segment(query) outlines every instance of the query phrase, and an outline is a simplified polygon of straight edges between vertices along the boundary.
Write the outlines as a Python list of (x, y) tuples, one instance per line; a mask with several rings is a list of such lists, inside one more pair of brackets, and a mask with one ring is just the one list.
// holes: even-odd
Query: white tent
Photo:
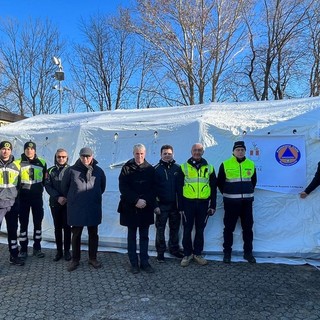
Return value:
[[(84, 146), (91, 147), (99, 164), (105, 171), (107, 178), (107, 189), (103, 199), (103, 222), (99, 229), (101, 247), (111, 247), (117, 250), (126, 247), (126, 229), (119, 225), (119, 216), (116, 209), (119, 201), (118, 178), (122, 164), (132, 156), (132, 146), (136, 143), (144, 143), (147, 149), (147, 160), (154, 165), (158, 162), (160, 149), (163, 144), (173, 144), (176, 162), (181, 163), (189, 158), (192, 144), (199, 141), (205, 145), (204, 157), (218, 169), (222, 161), (231, 156), (233, 142), (244, 138), (244, 133), (248, 137), (257, 135), (281, 136), (300, 135), (305, 139), (307, 169), (306, 184), (312, 179), (320, 159), (319, 153), (320, 129), (320, 98), (309, 99), (247, 103), (217, 103), (193, 106), (136, 110), (119, 110), (111, 112), (104, 112), (52, 115), (40, 115), (0, 128), (0, 139), (12, 140), (14, 147), (13, 153), (17, 159), (23, 151), (23, 146), (26, 141), (33, 140), (37, 145), (37, 154), (47, 160), (48, 166), (52, 166), (55, 150), (62, 147), (69, 151), (69, 163), (73, 164), (78, 157), (79, 150)], [(257, 189), (255, 194), (254, 211), (254, 251), (257, 257), (295, 257), (314, 258), (320, 256), (320, 189), (312, 193), (307, 199), (301, 200), (297, 194), (286, 194), (267, 190)], [(205, 234), (205, 252), (212, 255), (222, 251), (223, 213), (222, 197), (218, 191), (217, 213), (209, 219)], [(53, 239), (53, 223), (47, 203), (48, 197), (45, 193), (45, 217), (43, 227), (43, 238)], [(238, 225), (234, 235), (234, 251), (242, 251), (241, 229)], [(154, 227), (150, 231), (151, 247), (154, 239)]]

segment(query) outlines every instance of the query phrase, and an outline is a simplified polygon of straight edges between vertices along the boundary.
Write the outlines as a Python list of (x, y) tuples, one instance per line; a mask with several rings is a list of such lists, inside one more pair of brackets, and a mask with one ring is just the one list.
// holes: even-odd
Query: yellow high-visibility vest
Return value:
[(223, 162), (226, 179), (223, 191), (223, 196), (227, 198), (241, 199), (244, 198), (253, 198), (254, 189), (252, 184), (251, 179), (255, 171), (255, 166), (254, 162), (247, 158), (243, 161), (239, 163), (234, 155), (232, 157)]
[(208, 199), (211, 194), (211, 189), (209, 181), (210, 181), (210, 176), (214, 171), (214, 167), (209, 164), (202, 166), (197, 170), (197, 169), (188, 163), (185, 163), (180, 166), (185, 176), (184, 181), (183, 192), (183, 196), (188, 199)]

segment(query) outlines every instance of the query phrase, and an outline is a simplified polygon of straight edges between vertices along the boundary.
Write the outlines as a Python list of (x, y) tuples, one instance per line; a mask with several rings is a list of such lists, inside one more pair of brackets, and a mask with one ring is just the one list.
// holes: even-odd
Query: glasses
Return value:
[(55, 156), (58, 158), (67, 158), (67, 156)]
[(81, 155), (81, 157), (86, 158), (90, 158), (92, 156), (90, 155)]
[(194, 152), (202, 152), (204, 150), (202, 149), (193, 149)]
[(173, 155), (173, 153), (170, 153), (164, 152), (163, 155)]

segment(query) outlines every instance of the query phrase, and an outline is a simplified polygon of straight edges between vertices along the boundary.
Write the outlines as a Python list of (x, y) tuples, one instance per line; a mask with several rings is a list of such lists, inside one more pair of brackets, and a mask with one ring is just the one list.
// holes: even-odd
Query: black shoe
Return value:
[(243, 257), (244, 259), (248, 261), (248, 262), (252, 264), (256, 263), (256, 260), (252, 254), (253, 253), (245, 253)]
[(150, 264), (145, 264), (147, 265), (142, 265), (141, 264), (140, 269), (146, 272), (147, 273), (154, 273), (154, 269), (152, 268)]
[(63, 256), (62, 252), (58, 251), (53, 259), (53, 261), (59, 261), (62, 257)]
[(102, 266), (101, 262), (100, 262), (96, 259), (89, 259), (88, 264), (92, 266), (96, 269), (101, 268)]
[(70, 251), (65, 251), (64, 256), (64, 260), (66, 261), (70, 261), (72, 257), (71, 256)]
[(10, 261), (10, 264), (19, 266), (23, 266), (25, 263), (23, 259), (19, 257), (16, 257), (10, 256), (9, 263)]
[(45, 256), (45, 254), (40, 250), (35, 250), (34, 248), (33, 252), (33, 256), (36, 256), (38, 258), (44, 258)]
[(140, 268), (137, 266), (131, 266), (130, 271), (132, 274), (138, 274), (140, 272)]
[(225, 263), (229, 263), (227, 264), (231, 263), (231, 254), (227, 253), (225, 253), (223, 258), (223, 262)]
[(170, 254), (176, 257), (177, 258), (181, 259), (185, 256), (184, 255), (182, 252), (178, 251), (176, 252), (171, 252)]
[(79, 265), (79, 262), (77, 261), (72, 261), (68, 267), (67, 270), (70, 272), (74, 271), (75, 270), (76, 270)]
[(160, 263), (164, 263), (165, 261), (164, 254), (162, 253), (158, 253), (157, 257), (157, 261)]
[(29, 254), (25, 251), (20, 251), (18, 255), (19, 258), (25, 261), (27, 259), (28, 255)]

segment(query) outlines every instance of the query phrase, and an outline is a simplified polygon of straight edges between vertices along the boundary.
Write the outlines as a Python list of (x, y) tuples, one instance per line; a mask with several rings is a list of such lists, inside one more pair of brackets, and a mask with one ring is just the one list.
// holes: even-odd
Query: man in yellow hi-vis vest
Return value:
[(24, 261), (18, 257), (19, 250), (18, 249), (17, 237), (18, 219), (19, 205), (18, 192), (20, 185), (20, 167), (15, 162), (12, 153), (12, 144), (8, 141), (1, 141), (0, 144), (0, 224), (4, 216), (5, 216), (7, 228), (7, 236), (10, 255), (9, 263), (15, 265), (22, 266), (24, 265)]
[(44, 214), (43, 205), (43, 198), (42, 198), (47, 169), (46, 161), (36, 155), (36, 144), (31, 141), (24, 144), (24, 152), (21, 156), (21, 159), (17, 160), (21, 168), (21, 180), (20, 203), (20, 211), (19, 215), (20, 229), (19, 239), (20, 247), (20, 252), (19, 256), (23, 259), (27, 259), (28, 243), (28, 226), (30, 209), (32, 210), (34, 230), (33, 237), (34, 242), (33, 245), (33, 255), (39, 258), (43, 258), (45, 254), (41, 251), (42, 229), (42, 222)]
[(224, 230), (223, 234), (224, 238), (223, 248), (224, 254), (223, 263), (231, 263), (231, 257), (233, 241), (233, 233), (235, 229), (238, 218), (240, 217), (243, 234), (243, 239), (244, 259), (251, 263), (257, 262), (252, 253), (253, 247), (253, 233), (252, 229), (253, 225), (253, 212), (252, 208), (254, 197), (254, 189), (257, 182), (256, 171), (254, 162), (245, 157), (246, 147), (243, 141), (238, 141), (234, 143), (232, 157), (223, 162), (219, 168), (218, 179), (218, 187), (223, 196), (225, 214), (224, 217)]
[[(217, 195), (216, 175), (213, 166), (206, 161), (202, 156), (204, 153), (204, 149), (202, 143), (197, 143), (192, 146), (191, 153), (192, 157), (188, 159), (186, 163), (182, 164), (178, 176), (177, 184), (178, 202), (178, 209), (182, 217), (183, 227), (183, 238), (182, 243), (184, 250), (184, 256), (181, 262), (181, 267), (187, 267), (192, 259), (200, 265), (206, 265), (208, 262), (202, 255), (204, 244), (204, 231), (208, 217), (214, 215), (216, 208), (216, 193)], [(192, 232), (195, 225), (195, 234), (193, 242), (192, 240)]]

